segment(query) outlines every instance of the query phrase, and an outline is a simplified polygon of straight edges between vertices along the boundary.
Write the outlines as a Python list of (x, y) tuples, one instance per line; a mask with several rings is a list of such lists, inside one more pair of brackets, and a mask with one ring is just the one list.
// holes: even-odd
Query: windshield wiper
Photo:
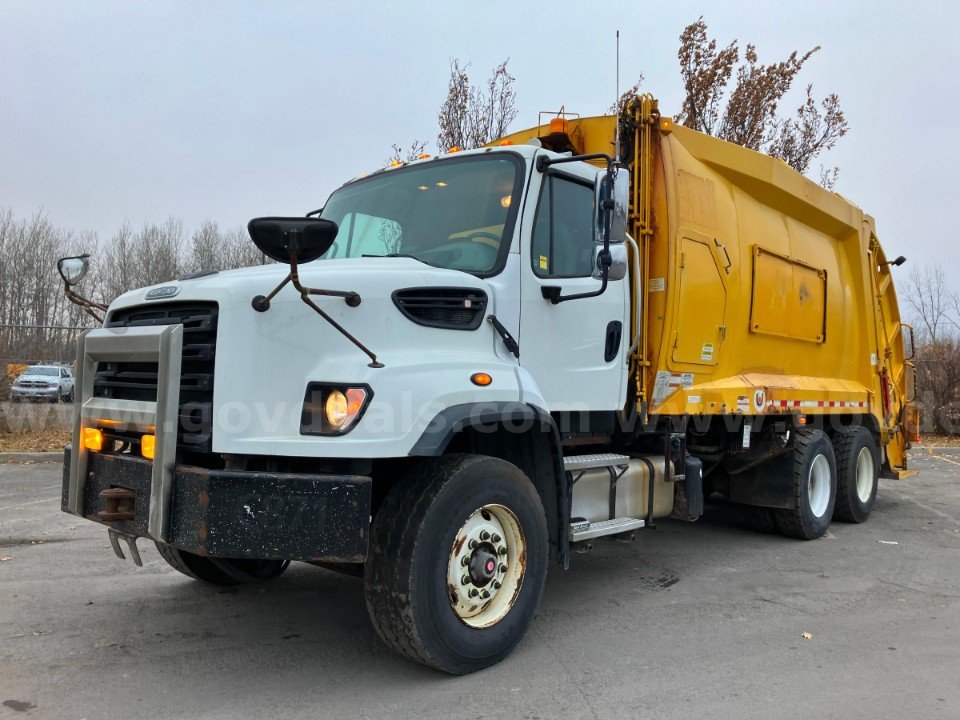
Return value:
[(366, 254), (362, 254), (361, 257), (390, 258), (406, 258), (413, 259), (423, 264), (433, 267), (443, 268), (445, 266), (430, 263), (410, 254), (398, 253), (391, 253), (384, 255)]

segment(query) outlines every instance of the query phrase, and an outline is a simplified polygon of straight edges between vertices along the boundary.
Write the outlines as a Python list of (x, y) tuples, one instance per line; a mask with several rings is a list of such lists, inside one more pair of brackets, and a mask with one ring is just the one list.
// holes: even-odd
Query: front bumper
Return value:
[[(332, 562), (363, 562), (366, 556), (371, 502), (371, 478), (363, 476), (222, 471), (186, 466), (174, 467), (169, 522), (165, 542), (185, 551), (205, 556), (235, 558), (270, 558)], [(155, 539), (148, 530), (153, 473), (152, 462), (132, 456), (88, 453), (82, 503), (78, 513), (69, 508), (71, 447), (65, 449), (62, 510), (103, 524), (128, 535)], [(101, 494), (103, 490), (119, 487), (134, 491), (134, 519), (108, 522), (97, 515), (107, 510), (107, 501)]]
[(58, 397), (60, 393), (60, 389), (56, 387), (46, 388), (24, 388), (12, 386), (10, 392), (11, 398), (22, 399), (49, 399)]

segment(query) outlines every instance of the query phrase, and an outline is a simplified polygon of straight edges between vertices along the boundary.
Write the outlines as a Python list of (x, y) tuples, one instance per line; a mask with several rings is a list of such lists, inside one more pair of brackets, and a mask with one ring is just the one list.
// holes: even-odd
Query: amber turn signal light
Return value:
[(98, 452), (103, 449), (104, 439), (102, 431), (97, 428), (85, 427), (82, 433), (82, 443), (84, 448), (88, 450)]
[(492, 378), (489, 374), (485, 373), (476, 373), (471, 376), (471, 380), (475, 385), (482, 386), (489, 386), (492, 382)]
[(155, 456), (156, 437), (152, 434), (146, 434), (141, 437), (140, 444), (141, 455), (145, 458), (153, 460)]

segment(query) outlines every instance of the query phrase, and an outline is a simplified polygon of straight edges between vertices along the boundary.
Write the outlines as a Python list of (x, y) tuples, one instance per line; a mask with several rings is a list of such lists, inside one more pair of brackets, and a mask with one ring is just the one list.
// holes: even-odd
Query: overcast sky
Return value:
[(960, 94), (960, 2), (670, 2), (538, 3), (308, 2), (58, 2), (0, 0), (0, 205), (24, 217), (42, 208), (56, 225), (110, 236), (124, 220), (135, 226), (177, 215), (191, 231), (206, 217), (233, 228), (260, 214), (299, 214), (319, 206), (345, 180), (383, 165), (392, 144), (419, 138), (435, 143), (437, 109), (444, 98), (451, 57), (470, 62), (479, 81), (504, 57), (516, 79), (519, 115), (513, 130), (536, 124), (537, 111), (562, 106), (585, 115), (602, 113), (614, 98), (614, 30), (621, 29), (621, 76), (626, 87), (641, 70), (665, 113), (676, 112), (682, 95), (676, 55), (680, 30), (702, 13), (721, 44), (736, 38), (756, 44), (762, 62), (783, 58), (790, 50), (824, 46), (802, 71), (799, 86), (812, 81), (816, 93), (838, 92), (851, 130), (824, 162), (842, 167), (837, 190), (875, 216), (888, 257), (903, 253), (915, 262), (944, 262), (955, 278), (960, 269), (956, 245), (960, 214), (955, 176), (960, 160), (957, 113)]

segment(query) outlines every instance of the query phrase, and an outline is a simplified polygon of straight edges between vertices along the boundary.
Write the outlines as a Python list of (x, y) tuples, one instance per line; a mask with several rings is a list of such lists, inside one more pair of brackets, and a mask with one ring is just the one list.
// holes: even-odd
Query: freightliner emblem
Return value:
[(145, 298), (147, 300), (172, 298), (180, 292), (180, 286), (166, 286), (164, 287), (156, 288), (151, 290), (146, 293)]

